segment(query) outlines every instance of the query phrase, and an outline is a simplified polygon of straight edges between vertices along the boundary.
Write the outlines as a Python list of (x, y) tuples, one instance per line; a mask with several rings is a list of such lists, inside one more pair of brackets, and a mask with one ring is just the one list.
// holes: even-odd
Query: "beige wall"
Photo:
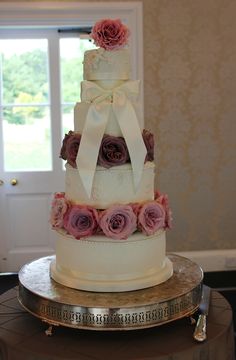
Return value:
[(146, 126), (156, 134), (156, 160), (157, 168), (156, 185), (161, 191), (169, 194), (174, 217), (174, 228), (168, 235), (168, 250), (177, 251), (236, 248), (236, 213), (235, 209), (236, 191), (236, 43), (236, 0), (143, 0), (144, 32), (144, 66), (145, 120)]
[(157, 186), (169, 194), (174, 215), (174, 229), (168, 236), (168, 248), (172, 251), (236, 248), (235, 214), (236, 186), (236, 24), (236, 0), (162, 0), (150, 1), (144, 0), (145, 70), (145, 95), (146, 125), (155, 131), (157, 147)]

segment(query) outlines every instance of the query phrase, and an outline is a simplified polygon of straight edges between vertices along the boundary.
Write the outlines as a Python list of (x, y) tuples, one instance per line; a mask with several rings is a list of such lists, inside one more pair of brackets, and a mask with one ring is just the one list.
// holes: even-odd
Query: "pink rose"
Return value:
[(154, 200), (157, 200), (161, 195), (162, 194), (158, 191), (160, 190), (156, 190), (154, 193)]
[(71, 166), (75, 168), (76, 166), (76, 159), (80, 143), (81, 137), (82, 136), (78, 133), (71, 132), (70, 134), (69, 132), (69, 136), (66, 140), (65, 151), (67, 161)]
[(120, 48), (127, 44), (128, 39), (129, 35), (129, 29), (125, 25), (121, 23), (120, 19), (112, 20), (114, 19), (105, 19), (96, 23), (93, 27), (92, 31), (90, 35), (94, 41), (95, 45), (105, 49), (106, 50), (115, 50)]
[(164, 228), (165, 222), (165, 211), (162, 205), (158, 203), (155, 201), (152, 201), (145, 203), (141, 208), (138, 215), (138, 227), (144, 234), (148, 235), (152, 235), (158, 230), (162, 228)]
[(91, 207), (87, 206), (76, 205), (71, 207), (69, 211), (67, 213), (64, 219), (64, 227), (68, 232), (70, 234), (76, 238), (77, 239), (79, 239), (83, 237), (87, 237), (92, 235), (95, 234), (98, 224), (98, 215), (97, 210)]
[(105, 235), (113, 239), (126, 239), (137, 229), (136, 222), (137, 222), (136, 217), (133, 211), (131, 206), (127, 205), (115, 205), (101, 212), (100, 217), (99, 223), (100, 227)]
[(129, 155), (127, 147), (124, 138), (120, 137), (117, 137), (109, 135), (104, 135), (101, 144), (99, 151), (98, 160), (98, 165), (100, 165), (106, 168), (110, 168), (111, 166), (120, 165), (124, 164), (129, 161)]
[(138, 203), (131, 203), (130, 206), (131, 206), (133, 211), (136, 216), (137, 218), (139, 213), (139, 212), (142, 206), (142, 204)]
[(172, 212), (169, 206), (169, 204), (168, 195), (166, 194), (161, 195), (159, 192), (156, 192), (155, 196), (155, 200), (162, 205), (165, 211), (165, 226), (163, 227), (171, 229), (172, 227)]
[(145, 145), (147, 150), (147, 154), (145, 159), (145, 163), (147, 161), (153, 161), (154, 159), (154, 135), (150, 132), (148, 130), (144, 129), (142, 134)]
[(54, 196), (55, 199), (60, 198), (65, 198), (65, 192), (56, 192), (55, 191)]
[(65, 198), (64, 195), (64, 193), (56, 193), (52, 202), (50, 218), (50, 222), (53, 227), (56, 228), (63, 228), (63, 220), (66, 213), (69, 208), (69, 204)]

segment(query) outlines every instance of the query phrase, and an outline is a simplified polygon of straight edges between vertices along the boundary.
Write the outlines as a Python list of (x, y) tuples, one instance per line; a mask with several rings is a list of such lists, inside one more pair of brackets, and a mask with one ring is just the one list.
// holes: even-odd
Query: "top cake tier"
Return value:
[(84, 76), (84, 80), (94, 81), (101, 80), (129, 80), (131, 76), (130, 65), (130, 55), (128, 49), (123, 49), (112, 51), (107, 51), (104, 49), (100, 48), (98, 49), (90, 50), (86, 51), (84, 55), (83, 72)]

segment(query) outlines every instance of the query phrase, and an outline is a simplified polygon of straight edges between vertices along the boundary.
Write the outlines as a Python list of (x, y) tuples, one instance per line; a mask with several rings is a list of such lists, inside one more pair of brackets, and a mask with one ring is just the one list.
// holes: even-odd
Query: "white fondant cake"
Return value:
[[(90, 103), (88, 102), (78, 102), (75, 107), (74, 110), (74, 130), (77, 132), (82, 133), (85, 123), (89, 108), (90, 108)], [(111, 109), (107, 123), (105, 131), (105, 133), (114, 136), (122, 136), (122, 132), (118, 123), (115, 115), (113, 109)], [(137, 117), (140, 130), (143, 130), (144, 126), (143, 121), (141, 114), (140, 104), (136, 102), (133, 103), (134, 107)]]
[(118, 241), (114, 240), (107, 241), (107, 238), (103, 236), (95, 236), (79, 240), (77, 240), (70, 236), (59, 232), (56, 250), (57, 261), (52, 265), (52, 275), (55, 280), (66, 286), (90, 291), (105, 292), (134, 290), (152, 286), (162, 282), (168, 279), (172, 270), (172, 265), (169, 260), (165, 256), (165, 248), (166, 240), (164, 231), (159, 231), (155, 235), (146, 237), (139, 233), (133, 235), (127, 240)]
[(157, 285), (171, 277), (173, 270), (172, 264), (166, 256), (166, 229), (170, 227), (171, 217), (167, 196), (154, 191), (154, 136), (144, 128), (144, 120), (138, 104), (139, 82), (130, 80), (130, 69), (129, 50), (125, 47), (129, 31), (119, 20), (103, 20), (94, 25), (92, 36), (99, 49), (86, 51), (84, 55), (84, 80), (81, 84), (81, 102), (77, 103), (74, 110), (74, 130), (65, 135), (60, 156), (67, 161), (65, 193), (55, 193), (51, 211), (51, 224), (57, 232), (56, 253), (55, 261), (51, 265), (51, 277), (56, 281), (66, 286), (87, 291), (108, 292), (131, 291)]
[(106, 51), (102, 48), (91, 50), (85, 52), (84, 57), (84, 69), (83, 67), (84, 75), (84, 79), (89, 80), (127, 80), (131, 78), (130, 69), (130, 55), (128, 49), (124, 49), (113, 51)]
[(114, 204), (123, 204), (140, 202), (141, 203), (145, 201), (154, 199), (154, 171), (155, 165), (151, 162), (147, 162), (144, 167), (142, 177), (137, 191), (135, 191), (133, 181), (131, 164), (126, 164), (108, 169), (98, 166), (95, 173), (91, 197), (88, 197), (81, 181), (78, 171), (68, 164), (66, 164), (66, 169), (65, 192), (67, 199), (78, 204), (84, 204), (92, 206), (98, 209), (105, 209)]

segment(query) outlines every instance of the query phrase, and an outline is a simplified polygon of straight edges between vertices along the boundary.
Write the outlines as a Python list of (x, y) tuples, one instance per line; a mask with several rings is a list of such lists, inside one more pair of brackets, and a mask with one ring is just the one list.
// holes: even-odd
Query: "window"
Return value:
[[(0, 140), (0, 146), (2, 150), (0, 156), (0, 163), (3, 167), (2, 171), (52, 171), (54, 167), (54, 152), (58, 153), (64, 133), (73, 128), (73, 109), (76, 102), (80, 100), (80, 83), (82, 79), (82, 61), (84, 51), (95, 46), (85, 37), (79, 37), (77, 31), (67, 31), (81, 27), (91, 27), (99, 18), (110, 17), (115, 18), (119, 17), (130, 27), (132, 36), (130, 40), (131, 60), (134, 79), (142, 79), (142, 38), (141, 3), (135, 3), (67, 3), (27, 2), (17, 3), (0, 2), (0, 129), (2, 133)], [(65, 30), (59, 33), (58, 29)]]
[(52, 171), (51, 140), (52, 140), (51, 131), (52, 113), (56, 117), (57, 123), (62, 125), (62, 134), (73, 128), (73, 107), (80, 98), (80, 83), (83, 77), (82, 63), (84, 51), (95, 46), (87, 39), (82, 39), (78, 36), (74, 37), (63, 37), (55, 30), (36, 31), (19, 31), (7, 31), (8, 38), (0, 39), (0, 72), (1, 76), (0, 89), (0, 108), (2, 121), (4, 165), (5, 171)]
[(80, 100), (80, 84), (83, 79), (83, 65), (82, 67), (84, 51), (94, 48), (96, 47), (87, 39), (82, 39), (73, 37), (65, 38), (65, 37), (60, 39), (59, 45), (60, 53), (61, 92), (62, 117), (62, 121), (64, 133), (74, 128), (73, 121), (73, 110), (75, 103)]
[(0, 109), (2, 122), (4, 167), (5, 171), (26, 170), (52, 170), (51, 145), (50, 99), (48, 73), (48, 43), (46, 38), (33, 39), (25, 38), (21, 38), (15, 39), (13, 35), (10, 39), (0, 39), (0, 72), (1, 76), (0, 89)]

